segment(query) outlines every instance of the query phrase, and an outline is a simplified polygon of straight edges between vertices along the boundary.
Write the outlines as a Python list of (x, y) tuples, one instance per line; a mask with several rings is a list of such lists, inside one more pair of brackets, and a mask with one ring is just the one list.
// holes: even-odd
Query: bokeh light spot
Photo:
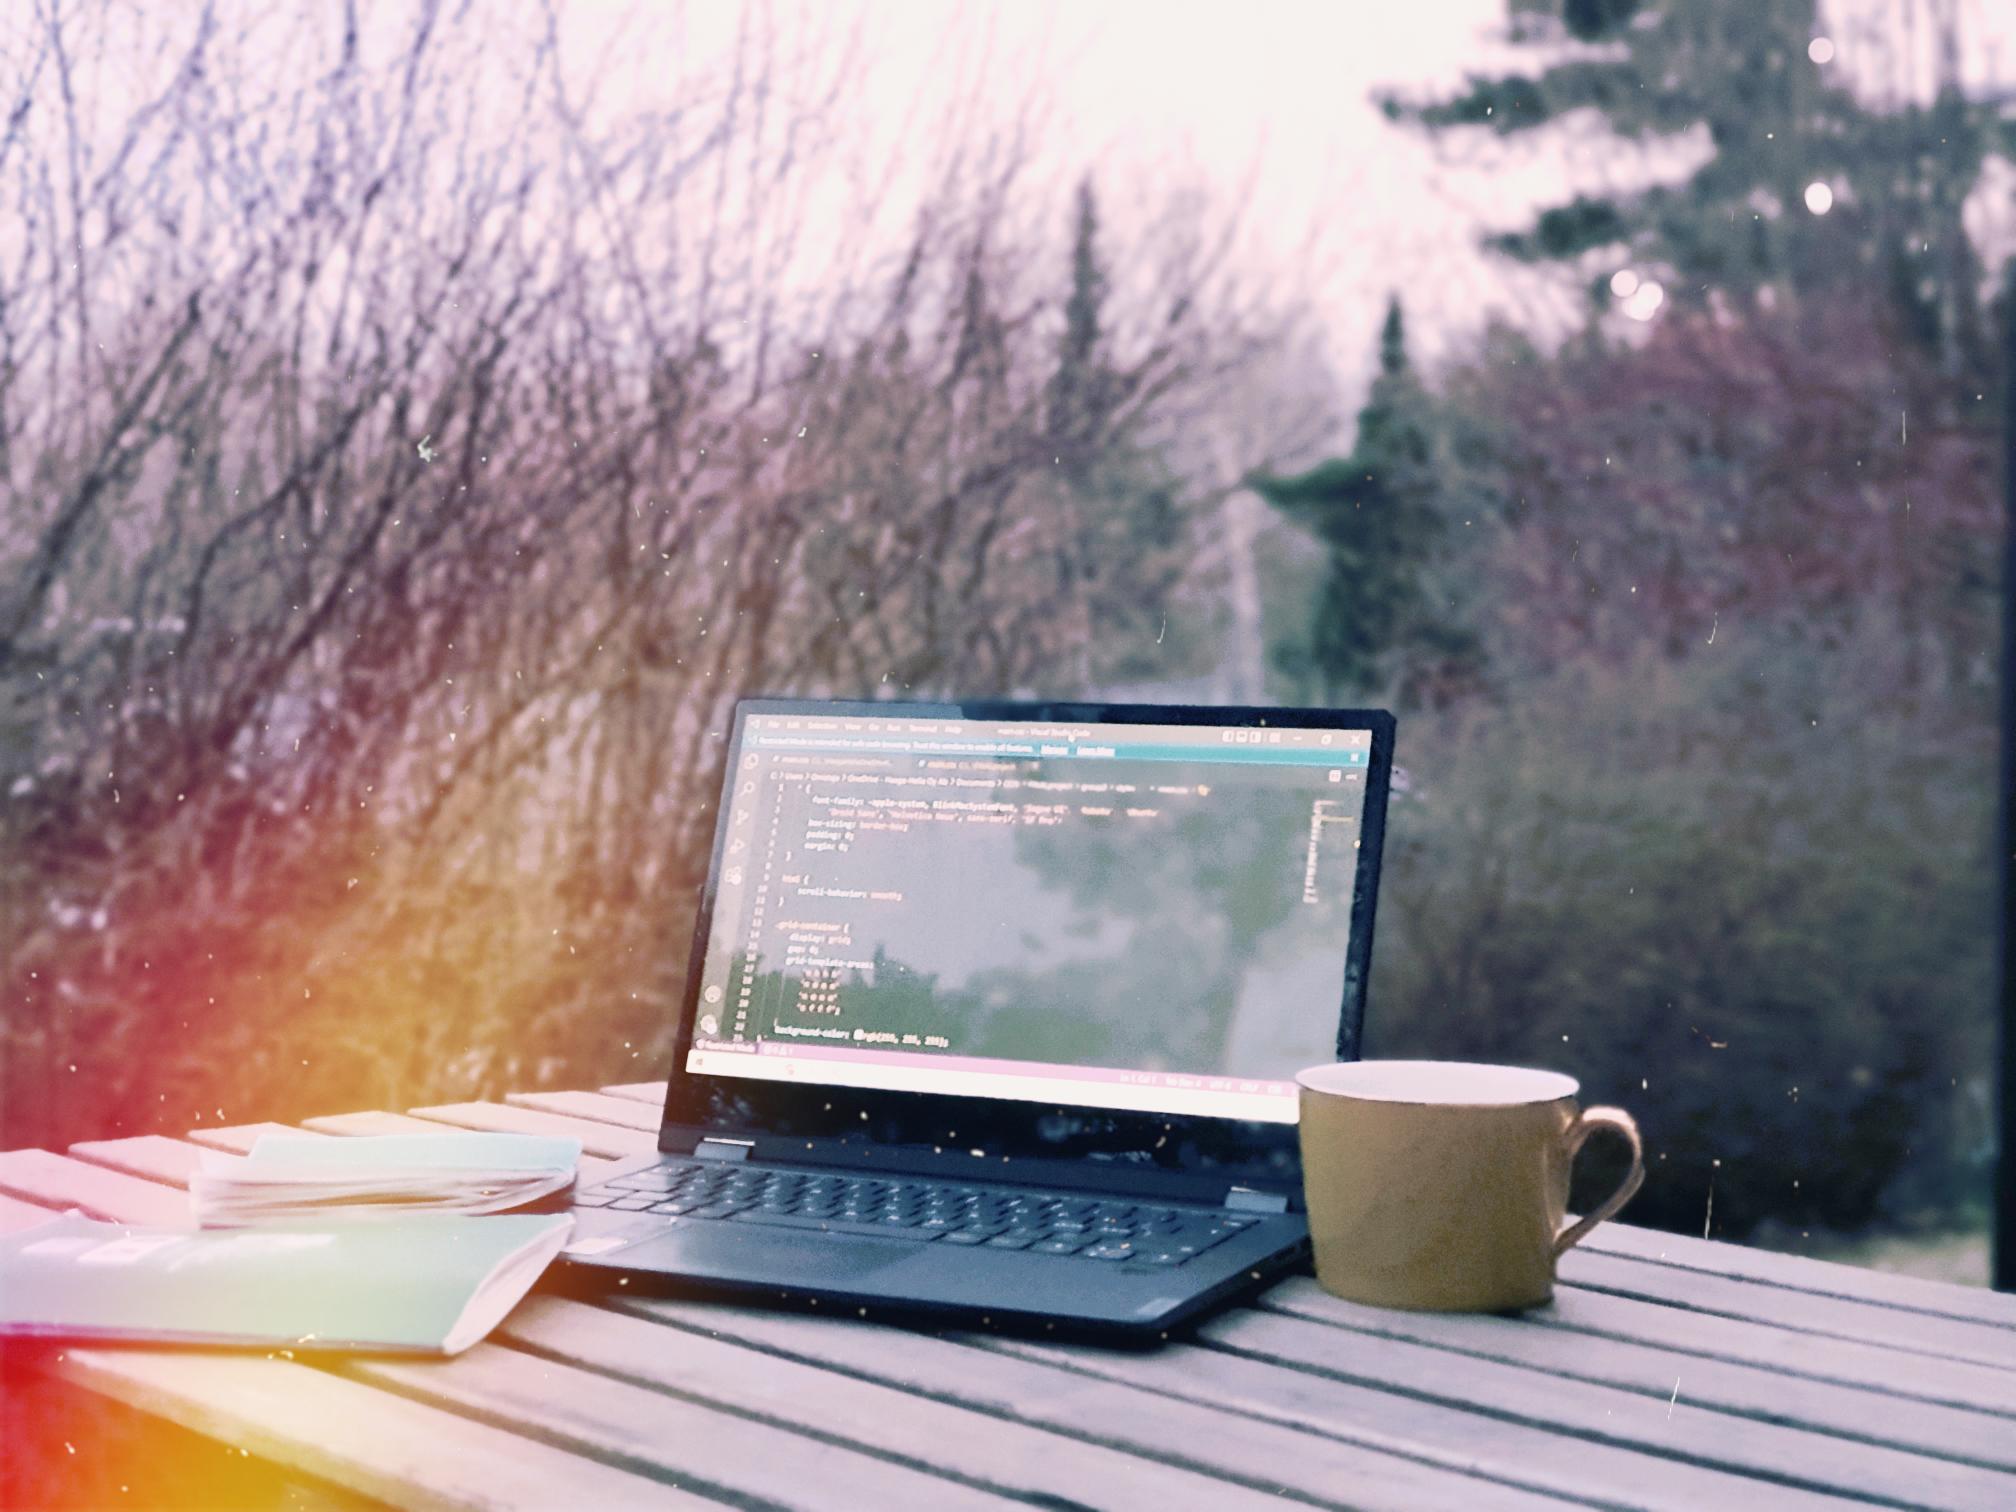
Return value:
[(1663, 287), (1655, 281), (1647, 280), (1638, 283), (1632, 293), (1623, 303), (1624, 313), (1631, 319), (1643, 322), (1649, 321), (1654, 317), (1664, 301)]
[(1816, 215), (1826, 215), (1834, 204), (1834, 193), (1826, 183), (1817, 181), (1808, 185), (1804, 193), (1804, 201), (1809, 211)]

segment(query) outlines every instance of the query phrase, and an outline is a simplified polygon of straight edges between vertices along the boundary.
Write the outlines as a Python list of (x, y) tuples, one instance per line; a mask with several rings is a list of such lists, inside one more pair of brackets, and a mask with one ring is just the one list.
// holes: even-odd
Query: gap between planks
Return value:
[[(1415, 1475), (1429, 1469), (1474, 1477), (1458, 1496), (1483, 1501), (1498, 1490), (1610, 1505), (1683, 1509), (1718, 1500), (1748, 1508), (1807, 1507), (1819, 1502), (1813, 1493), (1563, 1435), (1467, 1410), (1416, 1401), (1381, 1389), (1320, 1380), (1285, 1368), (1177, 1345), (1144, 1354), (971, 1335), (937, 1337), (911, 1332), (893, 1349), (887, 1327), (857, 1321), (637, 1298), (619, 1305), (688, 1331), (729, 1338), (847, 1374), (1081, 1433), (1133, 1435), (1135, 1444), (1184, 1462), (1206, 1454), (1238, 1454), (1282, 1474), (1314, 1472), (1323, 1486), (1348, 1485), (1354, 1500), (1363, 1500), (1367, 1479), (1347, 1469), (1353, 1453), (1413, 1463)], [(1326, 1463), (1345, 1453), (1345, 1468)]]

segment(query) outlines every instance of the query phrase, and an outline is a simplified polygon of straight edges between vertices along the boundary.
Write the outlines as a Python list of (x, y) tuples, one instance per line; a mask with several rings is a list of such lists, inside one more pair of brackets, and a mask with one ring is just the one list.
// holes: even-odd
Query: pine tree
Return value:
[(1306, 644), (1284, 653), (1284, 669), (1310, 677), (1326, 702), (1389, 694), (1401, 702), (1435, 700), (1449, 683), (1473, 677), (1481, 661), (1475, 636), (1431, 597), (1428, 584), (1443, 554), (1447, 534), (1433, 403), (1415, 376), (1408, 357), (1401, 304), (1392, 297), (1379, 337), (1379, 371), (1359, 418), (1353, 452), (1294, 477), (1252, 479), (1255, 492), (1320, 538), (1327, 555)]
[(1103, 317), (1110, 284), (1098, 252), (1098, 213), (1094, 189), (1089, 178), (1080, 181), (1075, 201), (1069, 288), (1064, 305), (1064, 324), (1057, 365), (1050, 387), (1048, 414), (1051, 435), (1063, 464), (1074, 475), (1078, 468), (1077, 456), (1107, 421), (1113, 386), (1105, 364)]
[[(1992, 153), (2016, 154), (2016, 124), (1990, 101), (1965, 99), (1958, 85), (1959, 14), (1928, 14), (1941, 81), (1934, 99), (1878, 109), (1856, 96), (1828, 49), (1808, 50), (1825, 29), (1817, 0), (1704, 0), (1654, 7), (1625, 0), (1506, 0), (1513, 36), (1547, 61), (1532, 70), (1472, 79), (1458, 95), (1425, 103), (1385, 97), (1387, 114), (1437, 132), (1464, 130), (1510, 136), (1593, 109), (1624, 142), (1652, 144), (1706, 139), (1710, 155), (1683, 179), (1634, 192), (1577, 197), (1542, 211), (1529, 228), (1491, 238), (1496, 249), (1521, 260), (1578, 262), (1588, 255), (1592, 297), (1607, 302), (1609, 277), (1620, 265), (1643, 269), (1681, 303), (1806, 295), (1862, 297), (1871, 268), (1881, 270), (1903, 325), (1937, 353), (1950, 374), (1981, 373), (1989, 357), (1982, 270), (1962, 225), (1961, 209)], [(1855, 45), (1910, 52), (1914, 38), (1863, 33)], [(1809, 210), (1805, 195), (1814, 184), (1827, 186), (1824, 214)]]

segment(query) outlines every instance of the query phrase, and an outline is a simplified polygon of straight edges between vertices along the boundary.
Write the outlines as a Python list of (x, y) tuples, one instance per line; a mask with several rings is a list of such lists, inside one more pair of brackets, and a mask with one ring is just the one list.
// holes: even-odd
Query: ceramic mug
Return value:
[[(1550, 1300), (1558, 1256), (1623, 1207), (1643, 1181), (1642, 1145), (1630, 1114), (1611, 1107), (1578, 1108), (1579, 1083), (1562, 1073), (1519, 1067), (1433, 1061), (1359, 1061), (1320, 1065), (1299, 1072), (1301, 1143), (1306, 1203), (1319, 1284), (1352, 1301), (1416, 1310), (1495, 1311), (1528, 1307)], [(1615, 1193), (1572, 1225), (1565, 1222), (1571, 1164), (1588, 1136), (1599, 1131), (1615, 1132), (1631, 1147), (1632, 1168)]]

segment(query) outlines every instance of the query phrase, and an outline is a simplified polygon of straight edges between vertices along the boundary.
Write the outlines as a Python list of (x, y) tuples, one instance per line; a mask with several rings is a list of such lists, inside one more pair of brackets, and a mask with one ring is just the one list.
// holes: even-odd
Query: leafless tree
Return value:
[[(838, 26), (804, 36), (749, 8), (727, 53), (660, 103), (630, 107), (580, 88), (553, 10), (424, 0), (396, 16), (345, 4), (319, 22), (213, 4), (138, 12), (107, 0), (39, 0), (0, 19), (0, 980), (6, 999), (0, 1110), (15, 1141), (487, 1089), (558, 1073), (657, 1076), (731, 700), (757, 690), (883, 695), (1030, 689), (1070, 692), (1094, 674), (1101, 635), (1157, 613), (1182, 584), (1225, 478), (1167, 441), (1282, 337), (1287, 313), (1246, 289), (1205, 206), (1127, 244), (1038, 178), (1039, 121), (955, 116), (918, 136), (931, 153), (877, 164), (849, 158), (842, 93), (864, 43)], [(1098, 266), (1087, 338), (1066, 339), (1075, 234)], [(867, 235), (893, 198), (912, 205), (894, 244)]]

